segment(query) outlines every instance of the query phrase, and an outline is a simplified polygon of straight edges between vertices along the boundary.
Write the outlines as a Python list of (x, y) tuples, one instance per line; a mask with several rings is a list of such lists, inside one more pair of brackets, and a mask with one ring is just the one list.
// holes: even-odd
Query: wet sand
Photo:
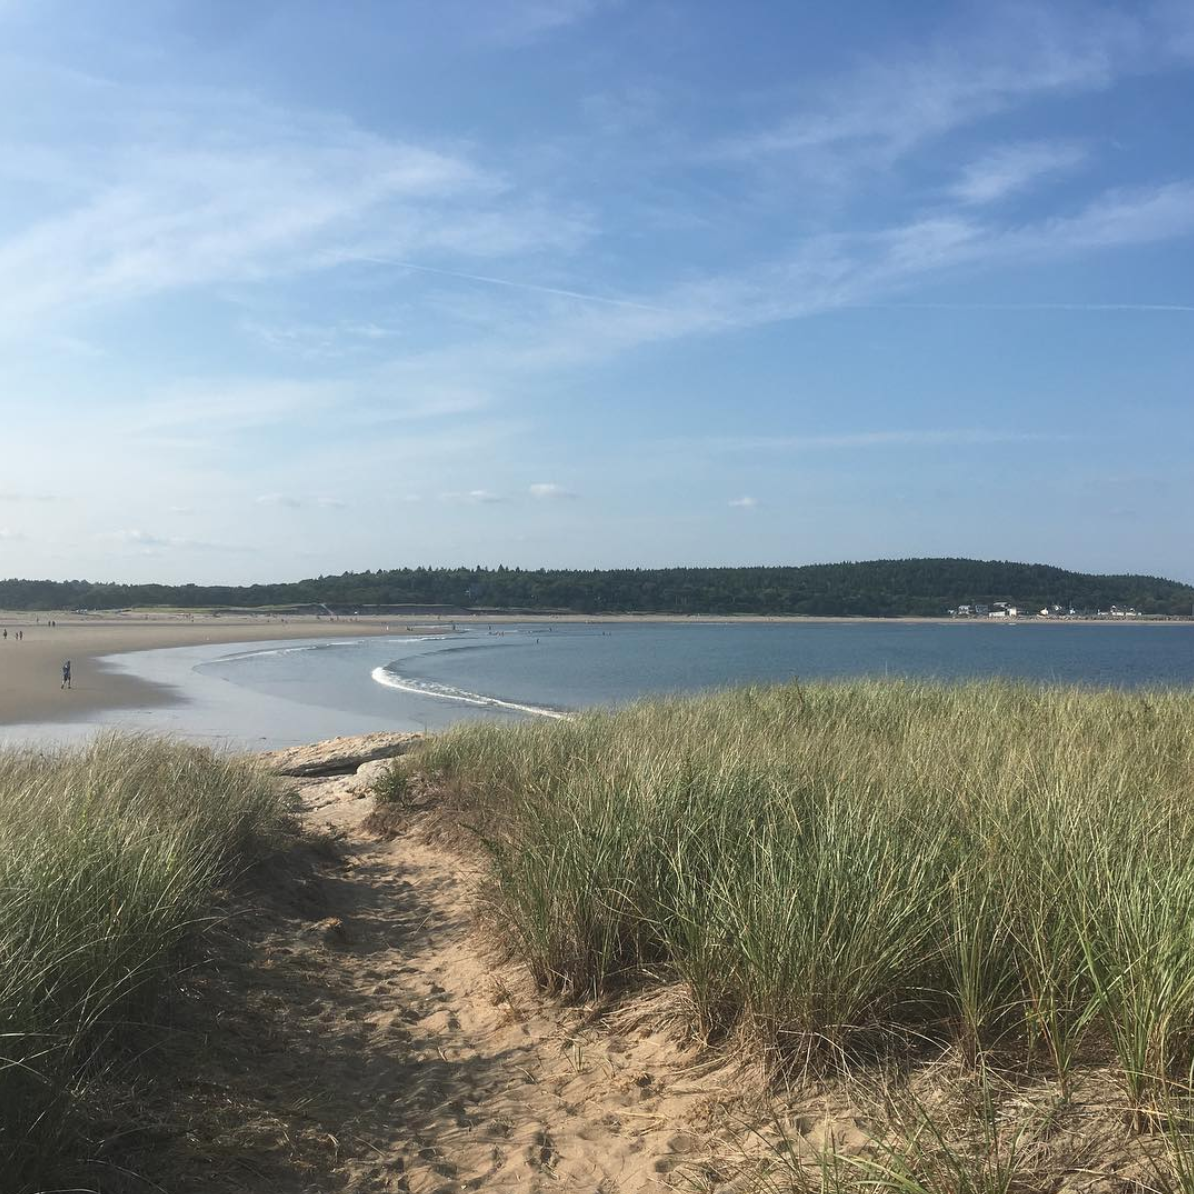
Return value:
[[(309, 638), (403, 634), (405, 627), (383, 617), (332, 620), (309, 617), (225, 616), (196, 615), (193, 620), (178, 615), (75, 615), (20, 613), (0, 613), (0, 725), (70, 720), (103, 710), (150, 707), (179, 700), (178, 692), (105, 667), (99, 657), (125, 652), (197, 645)], [(62, 664), (69, 659), (72, 665), (72, 689), (61, 689)]]

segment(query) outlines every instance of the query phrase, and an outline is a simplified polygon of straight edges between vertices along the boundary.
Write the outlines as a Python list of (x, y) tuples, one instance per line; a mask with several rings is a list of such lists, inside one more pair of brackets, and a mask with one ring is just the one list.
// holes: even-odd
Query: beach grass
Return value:
[(655, 700), (558, 723), (508, 727), (474, 722), (435, 737), (404, 766), (421, 768), (469, 814), (492, 855), (497, 894), (516, 947), (544, 988), (581, 1000), (668, 982), (684, 991), (693, 1030), (709, 1040), (733, 1039), (758, 1050), (775, 1073), (839, 1070), (880, 1057), (946, 1049), (975, 1067), (995, 1056), (1049, 1072), (1064, 1096), (1080, 1058), (1095, 1053), (1111, 1067), (1140, 1128), (1159, 1119), (1156, 1107), (1194, 1062), (1194, 693), (1088, 690), (997, 682), (945, 685), (902, 682), (853, 682), (740, 688), (691, 698)]
[(182, 947), (202, 928), (214, 888), (280, 827), (282, 808), (276, 784), (250, 764), (221, 757), (205, 749), (138, 737), (103, 736), (84, 747), (52, 752), (9, 750), (0, 753), (0, 1153), (6, 1190), (34, 1189), (68, 1147), (73, 1111), (87, 1083), (120, 1048), (134, 1043), (177, 968)]

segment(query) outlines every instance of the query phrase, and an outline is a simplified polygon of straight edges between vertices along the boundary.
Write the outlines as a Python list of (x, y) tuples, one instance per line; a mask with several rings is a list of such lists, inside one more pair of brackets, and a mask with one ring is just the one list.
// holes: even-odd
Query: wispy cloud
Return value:
[(347, 507), (348, 503), (342, 499), (328, 495), (300, 496), (289, 493), (267, 493), (254, 498), (255, 505), (296, 510), (306, 507), (313, 507), (321, 509), (342, 509)]
[(516, 289), (550, 296), (574, 299), (589, 303), (597, 303), (648, 311), (660, 309), (651, 304), (620, 298), (537, 284), (529, 282), (427, 266), (394, 259), (369, 256), (358, 259), (375, 264), (393, 266), (397, 268), (494, 286)]
[(452, 502), (462, 502), (485, 505), (502, 503), (507, 500), (503, 495), (484, 489), (474, 489), (467, 491), (447, 491), (440, 494), (441, 500)]
[[(513, 0), (513, 2), (494, 7), (491, 11), (495, 14), (492, 24), (482, 26), (494, 42), (509, 44), (527, 44), (542, 39), (618, 6), (622, 0)], [(464, 8), (470, 26), (476, 30), (478, 11), (471, 3)]]
[(916, 47), (861, 66), (851, 75), (822, 82), (820, 99), (774, 126), (721, 141), (716, 150), (722, 159), (747, 161), (783, 155), (850, 154), (860, 163), (888, 164), (935, 137), (1042, 97), (1103, 89), (1125, 74), (1153, 69), (1190, 56), (1189, 20), (1176, 5), (1161, 4), (1138, 5), (1132, 11), (1085, 8), (1078, 20), (1074, 11), (1021, 4), (996, 6), (985, 24), (965, 30), (951, 29), (925, 48)]
[(577, 494), (555, 483), (544, 482), (531, 484), (528, 491), (531, 497), (540, 501), (551, 501), (576, 499)]
[(169, 540), (140, 529), (122, 529), (98, 534), (96, 538), (102, 541), (117, 544), (151, 549), (169, 546)]
[[(25, 327), (61, 311), (123, 301), (185, 287), (292, 276), (369, 256), (434, 252), (485, 259), (544, 245), (567, 246), (589, 234), (579, 213), (546, 210), (529, 195), (513, 196), (508, 186), (458, 153), (379, 137), (341, 118), (278, 111), (239, 95), (144, 93), (128, 87), (108, 97), (111, 141), (78, 164), (84, 173), (75, 204), (33, 221), (0, 241), (0, 312), (6, 325)], [(41, 164), (43, 175), (61, 173), (55, 163)]]
[(185, 551), (240, 553), (254, 550), (247, 546), (212, 542), (185, 537), (157, 535), (141, 529), (122, 529), (114, 531), (97, 533), (94, 537), (97, 542), (143, 555), (156, 555), (168, 550)]
[(269, 323), (256, 318), (246, 318), (240, 326), (247, 335), (279, 353), (311, 360), (339, 360), (371, 353), (376, 354), (390, 349), (394, 340), (401, 335), (400, 329), (371, 322), (361, 323), (349, 320), (342, 320), (331, 324), (299, 323)]
[(951, 190), (952, 196), (964, 204), (977, 205), (994, 202), (1027, 189), (1044, 177), (1072, 170), (1087, 159), (1089, 151), (1085, 145), (1063, 142), (1033, 141), (1002, 146), (985, 154), (966, 168)]
[(740, 497), (729, 500), (728, 506), (732, 508), (745, 509), (752, 509), (758, 506), (758, 500), (754, 497), (745, 495)]
[(810, 238), (764, 266), (687, 282), (657, 292), (643, 308), (558, 308), (510, 313), (491, 336), (424, 362), (449, 376), (463, 369), (496, 385), (512, 376), (569, 367), (613, 357), (640, 346), (812, 317), (826, 312), (888, 301), (917, 283), (944, 276), (965, 266), (972, 270), (1054, 260), (1145, 243), (1164, 242), (1194, 234), (1194, 181), (1183, 181), (1160, 186), (1105, 192), (1074, 211), (1014, 225), (962, 213), (915, 218), (877, 231)]

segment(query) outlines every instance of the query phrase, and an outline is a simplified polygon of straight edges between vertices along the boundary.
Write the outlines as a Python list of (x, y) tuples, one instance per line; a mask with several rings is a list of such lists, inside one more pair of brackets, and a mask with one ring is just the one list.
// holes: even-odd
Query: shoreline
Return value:
[[(0, 632), (7, 630), (7, 638), (0, 638), (0, 729), (26, 725), (79, 725), (102, 713), (187, 706), (191, 696), (174, 683), (142, 677), (105, 661), (108, 657), (142, 652), (212, 645), (234, 646), (256, 642), (330, 638), (400, 637), (515, 624), (604, 625), (945, 626), (1048, 625), (1190, 627), (1190, 619), (998, 619), (841, 617), (780, 615), (550, 614), (425, 614), (406, 623), (393, 614), (349, 617), (157, 613), (70, 614), (0, 611)], [(68, 658), (72, 662), (73, 683), (70, 691), (60, 689), (61, 666)]]
[(867, 615), (850, 616), (734, 614), (692, 614), (632, 613), (595, 615), (568, 613), (500, 613), (491, 614), (467, 613), (449, 616), (437, 616), (437, 622), (503, 623), (552, 622), (587, 624), (620, 624), (651, 623), (689, 625), (693, 624), (864, 625), (1073, 625), (1194, 626), (1194, 617), (1120, 618), (1073, 617), (1045, 618), (1037, 616), (1006, 618), (932, 616), (908, 616), (886, 617)]
[[(381, 636), (398, 637), (419, 632), (380, 616), (335, 621), (307, 616), (294, 618), (166, 615), (85, 616), (30, 613), (0, 613), (0, 631), (8, 630), (8, 638), (0, 638), (0, 727), (43, 722), (73, 723), (102, 712), (186, 703), (186, 697), (171, 686), (156, 683), (106, 665), (103, 658), (117, 654), (202, 645), (231, 645), (277, 640)], [(61, 665), (69, 659), (72, 665), (72, 689), (61, 689)], [(14, 630), (23, 631), (23, 640), (14, 638)]]

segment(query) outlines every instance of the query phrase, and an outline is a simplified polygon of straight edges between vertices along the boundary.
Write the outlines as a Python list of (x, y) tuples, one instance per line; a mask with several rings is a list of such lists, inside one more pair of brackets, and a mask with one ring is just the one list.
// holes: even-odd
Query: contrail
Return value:
[(358, 256), (350, 259), (385, 265), (452, 278), (576, 299), (581, 301), (592, 302), (660, 313), (668, 313), (666, 308), (633, 301), (583, 293), (574, 291), (490, 276), (480, 275), (427, 266), (400, 260), (368, 256)]
[(879, 304), (848, 304), (858, 309), (907, 310), (1044, 311), (1084, 311), (1088, 312), (1109, 311), (1162, 312), (1194, 313), (1194, 305), (1147, 303), (979, 303), (901, 303)]
[[(1126, 303), (940, 303), (850, 303), (836, 307), (830, 304), (825, 307), (824, 314), (836, 309), (879, 310), (1005, 311), (1146, 312), (1194, 313), (1194, 304)], [(672, 309), (656, 305), (497, 277), (433, 267), (397, 259), (360, 255), (350, 259), (450, 278), (574, 299), (582, 301), (665, 314), (675, 313)]]

